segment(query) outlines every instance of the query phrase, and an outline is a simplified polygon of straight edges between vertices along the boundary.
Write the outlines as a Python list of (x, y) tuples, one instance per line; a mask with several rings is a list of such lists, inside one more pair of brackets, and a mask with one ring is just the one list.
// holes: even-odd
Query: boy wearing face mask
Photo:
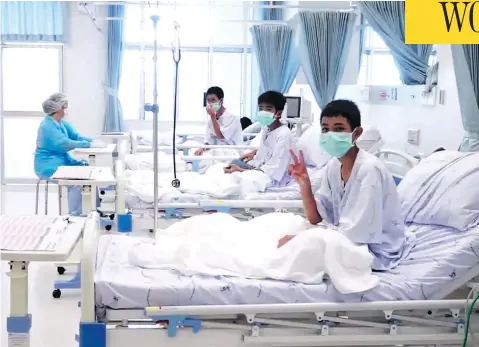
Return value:
[(224, 169), (225, 173), (239, 172), (252, 169), (261, 170), (271, 178), (271, 187), (282, 187), (289, 183), (291, 177), (288, 173), (288, 167), (291, 161), (289, 151), (293, 143), (293, 139), (290, 129), (280, 121), (282, 113), (286, 104), (286, 99), (283, 94), (275, 91), (268, 91), (259, 96), (258, 101), (259, 110), (255, 120), (261, 124), (263, 128), (261, 141), (257, 150), (247, 154)]
[[(388, 172), (383, 162), (375, 156), (357, 147), (355, 142), (362, 133), (360, 111), (354, 102), (347, 100), (335, 100), (328, 104), (321, 113), (321, 125), (322, 131), (318, 144), (332, 157), (326, 165), (325, 175), (318, 190), (313, 192), (304, 161), (303, 152), (299, 153), (299, 158), (292, 152), (293, 162), (291, 173), (300, 186), (304, 209), (310, 224), (317, 224), (323, 221), (331, 228), (338, 230), (350, 238), (354, 243), (367, 245), (374, 258), (372, 266), (372, 270), (389, 270), (395, 267), (410, 251), (416, 242), (414, 236), (407, 236), (403, 216), (401, 215), (399, 198), (392, 175)], [(279, 248), (290, 241), (294, 236), (287, 235), (279, 241)]]
[[(205, 145), (242, 145), (244, 144), (243, 140), (241, 122), (239, 117), (232, 114), (223, 106), (224, 94), (223, 90), (219, 87), (215, 86), (208, 89), (206, 95), (206, 100), (207, 104), (206, 109), (209, 117), (205, 137)], [(198, 149), (195, 153), (195, 155), (202, 155), (205, 150), (203, 149)]]

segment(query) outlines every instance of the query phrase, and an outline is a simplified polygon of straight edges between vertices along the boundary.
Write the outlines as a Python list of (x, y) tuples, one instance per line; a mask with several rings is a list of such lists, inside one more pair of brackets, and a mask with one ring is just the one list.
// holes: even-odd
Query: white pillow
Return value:
[(449, 151), (436, 152), (424, 159), (407, 173), (398, 188), (398, 192), (401, 203), (401, 209), (406, 221), (419, 224), (438, 225), (454, 228), (461, 231), (465, 231), (479, 224), (479, 174), (478, 162), (479, 164), (479, 153), (464, 153)]
[(303, 151), (304, 156), (306, 165), (310, 166), (314, 166), (320, 168), (324, 166), (328, 161), (331, 157), (320, 147), (320, 130), (317, 126), (313, 125), (306, 130), (299, 139), (296, 145), (298, 151)]

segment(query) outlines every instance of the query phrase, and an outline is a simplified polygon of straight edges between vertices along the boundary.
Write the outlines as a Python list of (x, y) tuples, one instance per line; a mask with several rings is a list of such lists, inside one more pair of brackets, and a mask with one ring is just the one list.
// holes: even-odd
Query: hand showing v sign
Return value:
[(289, 167), (289, 172), (292, 177), (300, 184), (308, 182), (309, 178), (304, 159), (303, 151), (299, 151), (299, 159), (296, 155), (293, 150), (290, 150), (291, 155), (293, 159), (293, 163)]

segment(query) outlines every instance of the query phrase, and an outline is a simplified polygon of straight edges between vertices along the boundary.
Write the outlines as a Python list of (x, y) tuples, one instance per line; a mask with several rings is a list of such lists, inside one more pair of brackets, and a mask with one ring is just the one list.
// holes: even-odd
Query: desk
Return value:
[(131, 135), (129, 133), (117, 132), (112, 132), (110, 133), (102, 133), (98, 138), (99, 140), (104, 141), (110, 142), (116, 145), (116, 150), (118, 158), (123, 160), (126, 154), (130, 153), (131, 149), (130, 138)]
[(83, 231), (89, 227), (99, 233), (99, 217), (97, 213), (92, 213), (87, 218), (81, 217), (70, 217), (62, 216), (58, 217), (46, 216), (0, 216), (0, 225), (2, 225), (2, 244), (0, 252), (0, 260), (9, 262), (10, 268), (8, 275), (10, 279), (10, 313), (7, 319), (8, 347), (30, 347), (30, 333), (32, 318), (28, 308), (28, 271), (29, 263), (35, 261), (45, 262), (64, 261), (68, 258), (81, 238)]
[[(59, 176), (60, 168), (62, 167), (59, 167), (57, 172), (51, 178), (57, 180), (59, 186), (82, 186), (82, 214), (86, 214), (96, 210), (96, 200), (97, 188), (116, 185), (117, 181), (113, 174), (112, 169), (109, 167), (87, 166), (89, 167), (81, 167), (77, 170), (91, 170), (91, 175), (89, 179), (76, 179), (73, 177), (68, 178)], [(118, 211), (116, 212), (124, 213), (124, 211)]]
[(78, 148), (73, 150), (73, 155), (77, 158), (88, 161), (89, 166), (102, 166), (113, 167), (114, 162), (113, 161), (114, 153), (117, 147), (117, 144), (109, 144), (103, 148)]

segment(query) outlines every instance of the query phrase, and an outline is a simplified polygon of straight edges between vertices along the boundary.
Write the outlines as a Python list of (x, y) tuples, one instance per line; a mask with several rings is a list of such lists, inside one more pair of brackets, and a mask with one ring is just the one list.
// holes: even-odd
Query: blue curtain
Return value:
[(301, 64), (305, 74), (319, 107), (323, 109), (328, 103), (334, 99), (343, 74), (353, 32), (355, 26), (356, 14), (349, 12), (300, 12), (301, 56)]
[[(251, 95), (250, 119), (256, 113), (258, 109), (257, 100), (261, 86), (261, 76), (259, 66), (257, 59), (252, 58), (251, 63)], [(271, 20), (283, 20), (284, 16), (283, 9), (279, 8), (258, 8), (258, 7), (254, 9), (253, 16), (254, 20), (270, 21)], [(264, 5), (275, 5), (282, 3), (279, 1), (260, 1), (259, 4)], [(254, 51), (252, 54), (254, 55)]]
[(252, 35), (253, 47), (253, 52), (258, 64), (261, 80), (261, 85), (260, 92), (264, 92), (270, 90), (275, 90), (284, 93), (288, 92), (297, 74), (299, 67), (299, 60), (297, 57), (294, 42), (294, 36), (293, 29), (285, 25), (255, 25), (250, 30)]
[(411, 45), (405, 44), (405, 1), (360, 1), (360, 7), (361, 11), (369, 25), (374, 29), (391, 50), (391, 53), (400, 72), (402, 82), (407, 85), (420, 85), (425, 84), (427, 75), (429, 57), (432, 51), (433, 46), (429, 44), (419, 45)]
[(362, 64), (363, 57), (365, 46), (366, 26), (367, 28), (365, 18), (363, 14), (360, 14), (360, 26), (359, 31), (360, 29), (359, 36), (359, 49), (358, 70), (358, 77), (359, 77)]
[(104, 120), (104, 132), (118, 132), (123, 131), (123, 114), (121, 104), (118, 96), (118, 92), (121, 75), (123, 55), (124, 48), (123, 43), (124, 22), (125, 10), (124, 5), (108, 5), (108, 17), (118, 18), (118, 20), (108, 20), (108, 46), (106, 90), (108, 95), (107, 98), (105, 119)]
[[(261, 16), (262, 20), (266, 20), (279, 21), (283, 20), (284, 16), (284, 9), (282, 8), (262, 8), (261, 11)], [(262, 6), (263, 5), (282, 5), (280, 4), (284, 1), (261, 1)]]
[(455, 73), (460, 107), (465, 134), (464, 138), (460, 147), (460, 151), (465, 152), (479, 151), (479, 45), (451, 45), (452, 50), (453, 62)]
[(27, 42), (62, 42), (65, 38), (65, 27), (64, 22), (67, 9), (66, 2), (62, 1), (0, 1), (1, 41)]

